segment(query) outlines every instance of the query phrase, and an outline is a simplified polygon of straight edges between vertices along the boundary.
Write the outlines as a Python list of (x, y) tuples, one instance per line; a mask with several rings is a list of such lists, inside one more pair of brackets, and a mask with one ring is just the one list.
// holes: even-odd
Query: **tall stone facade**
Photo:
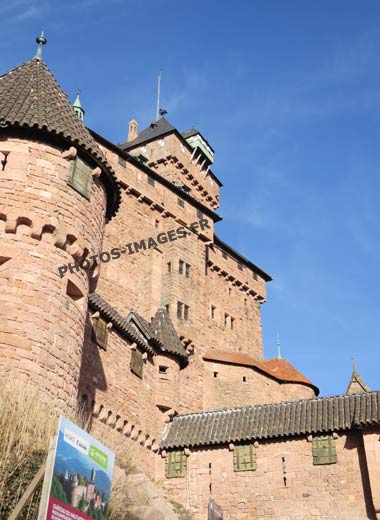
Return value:
[(205, 519), (211, 498), (221, 506), (225, 519), (274, 519), (335, 518), (341, 520), (379, 517), (377, 460), (379, 456), (380, 393), (370, 391), (355, 370), (345, 396), (317, 399), (318, 388), (283, 358), (264, 359), (260, 307), (266, 300), (266, 285), (271, 276), (216, 236), (221, 183), (212, 170), (215, 150), (197, 129), (181, 133), (163, 117), (140, 132), (136, 120), (130, 122), (127, 141), (117, 146), (84, 126), (79, 99), (73, 108), (39, 55), (27, 62), (0, 77), (0, 378), (36, 384), (42, 399), (49, 399), (62, 412), (77, 405), (88, 415), (91, 432), (110, 445), (124, 447), (135, 462), (149, 477), (159, 482), (168, 497), (187, 508), (194, 519)]

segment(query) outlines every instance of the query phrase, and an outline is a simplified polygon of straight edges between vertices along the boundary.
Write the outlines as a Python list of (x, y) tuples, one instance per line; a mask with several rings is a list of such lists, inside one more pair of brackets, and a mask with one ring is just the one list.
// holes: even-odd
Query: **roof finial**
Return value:
[(352, 357), (352, 366), (354, 374), (356, 372), (357, 372), (355, 363), (355, 359), (356, 358)]
[(82, 121), (83, 121), (85, 112), (81, 105), (80, 98), (80, 91), (78, 88), (76, 98), (73, 104), (73, 107), (75, 112)]
[(38, 45), (37, 51), (33, 59), (40, 61), (42, 61), (42, 46), (46, 44), (47, 43), (47, 39), (44, 36), (44, 30), (43, 32), (42, 30), (41, 35), (36, 38), (36, 43), (37, 41)]
[(283, 359), (281, 355), (280, 337), (279, 333), (278, 332), (277, 337), (277, 359)]

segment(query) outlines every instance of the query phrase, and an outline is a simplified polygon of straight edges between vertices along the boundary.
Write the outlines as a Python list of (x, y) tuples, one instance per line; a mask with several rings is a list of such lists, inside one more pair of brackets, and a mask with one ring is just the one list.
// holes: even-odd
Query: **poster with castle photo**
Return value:
[(115, 457), (113, 452), (99, 442), (86, 432), (62, 416), (59, 425), (57, 443), (54, 458), (54, 463), (47, 509), (46, 520), (106, 520), (109, 507), (110, 494)]

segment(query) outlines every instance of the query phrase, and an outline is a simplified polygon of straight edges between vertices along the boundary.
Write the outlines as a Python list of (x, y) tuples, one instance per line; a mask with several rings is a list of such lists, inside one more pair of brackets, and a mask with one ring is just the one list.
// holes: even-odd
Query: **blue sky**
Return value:
[(128, 121), (134, 116), (143, 128), (154, 118), (157, 70), (163, 69), (161, 105), (169, 111), (168, 119), (181, 131), (196, 125), (209, 140), (216, 152), (214, 171), (223, 182), (220, 213), (225, 219), (217, 226), (217, 234), (274, 277), (268, 286), (268, 301), (262, 308), (266, 358), (276, 355), (276, 334), (280, 332), (283, 355), (321, 388), (321, 395), (344, 393), (351, 374), (351, 356), (355, 357), (359, 372), (372, 389), (379, 389), (378, 375), (380, 363), (379, 269), (380, 255), (380, 117), (380, 5), (379, 1), (329, 0), (308, 3), (303, 0), (180, 1), (79, 0), (54, 1), (16, 0), (0, 5), (0, 16), (3, 21), (0, 39), (1, 68), (3, 72), (33, 56), (35, 49), (34, 37), (44, 28), (48, 41), (43, 56), (65, 91), (74, 99), (77, 87), (81, 89), (87, 125), (116, 143), (126, 139)]

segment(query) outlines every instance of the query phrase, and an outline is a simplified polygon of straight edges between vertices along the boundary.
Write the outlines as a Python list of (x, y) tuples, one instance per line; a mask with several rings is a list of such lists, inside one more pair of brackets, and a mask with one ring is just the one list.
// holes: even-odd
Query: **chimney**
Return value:
[(138, 137), (138, 124), (136, 120), (132, 119), (129, 123), (128, 136), (127, 142), (133, 141), (134, 139)]

